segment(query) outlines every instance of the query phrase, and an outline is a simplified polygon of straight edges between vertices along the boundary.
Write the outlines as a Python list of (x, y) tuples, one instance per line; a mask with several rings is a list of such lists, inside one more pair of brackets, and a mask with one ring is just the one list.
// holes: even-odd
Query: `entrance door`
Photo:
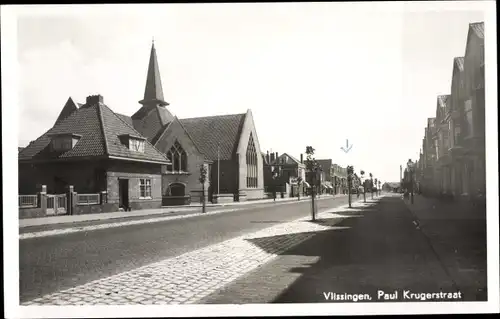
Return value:
[(128, 208), (129, 206), (129, 180), (127, 179), (119, 179), (119, 207), (122, 208)]

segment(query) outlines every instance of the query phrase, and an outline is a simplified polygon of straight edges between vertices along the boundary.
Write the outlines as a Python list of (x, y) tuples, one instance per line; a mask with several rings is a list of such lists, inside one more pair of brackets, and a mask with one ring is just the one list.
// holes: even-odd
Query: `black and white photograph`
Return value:
[(180, 317), (499, 313), (499, 245), (496, 1), (360, 2), (312, 2), (2, 5), (1, 14), (4, 277), (5, 318)]

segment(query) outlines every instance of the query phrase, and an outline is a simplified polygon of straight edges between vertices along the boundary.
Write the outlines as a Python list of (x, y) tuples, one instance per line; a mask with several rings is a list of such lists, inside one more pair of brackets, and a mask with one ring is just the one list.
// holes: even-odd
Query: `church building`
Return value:
[(162, 176), (162, 189), (163, 205), (178, 205), (201, 201), (202, 186), (199, 180), (201, 165), (207, 165), (208, 179), (205, 190), (209, 200), (215, 202), (243, 201), (249, 199), (262, 199), (264, 194), (263, 161), (259, 141), (253, 119), (252, 113), (249, 109), (244, 113), (180, 119), (168, 110), (169, 103), (164, 98), (156, 51), (153, 43), (150, 54), (144, 97), (139, 103), (142, 105), (133, 116), (118, 114), (122, 119), (131, 125), (157, 149), (166, 155), (170, 163)]

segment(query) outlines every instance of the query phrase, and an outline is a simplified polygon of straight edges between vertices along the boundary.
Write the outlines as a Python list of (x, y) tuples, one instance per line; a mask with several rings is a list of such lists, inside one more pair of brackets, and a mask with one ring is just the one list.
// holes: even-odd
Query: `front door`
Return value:
[(129, 206), (129, 180), (127, 179), (119, 179), (119, 207), (122, 208), (128, 208)]

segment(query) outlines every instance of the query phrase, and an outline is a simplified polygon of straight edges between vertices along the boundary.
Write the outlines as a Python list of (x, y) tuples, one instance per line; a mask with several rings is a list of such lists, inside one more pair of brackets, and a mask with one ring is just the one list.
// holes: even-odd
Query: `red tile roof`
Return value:
[[(145, 153), (132, 152), (124, 145), (120, 143), (118, 136), (122, 134), (141, 135), (133, 127), (129, 125), (104, 104), (96, 104), (91, 106), (84, 105), (66, 118), (59, 122), (19, 153), (19, 160), (51, 160), (67, 158), (106, 157), (111, 156), (124, 157), (130, 159), (164, 162), (166, 162), (165, 156), (157, 150), (148, 142), (145, 143)], [(56, 153), (51, 151), (49, 146), (52, 134), (76, 134), (82, 136), (70, 151)]]
[(181, 124), (183, 125), (195, 144), (208, 160), (218, 160), (218, 145), (220, 152), (220, 160), (231, 160), (236, 153), (246, 113), (242, 114), (237, 114), (205, 117), (180, 119)]

